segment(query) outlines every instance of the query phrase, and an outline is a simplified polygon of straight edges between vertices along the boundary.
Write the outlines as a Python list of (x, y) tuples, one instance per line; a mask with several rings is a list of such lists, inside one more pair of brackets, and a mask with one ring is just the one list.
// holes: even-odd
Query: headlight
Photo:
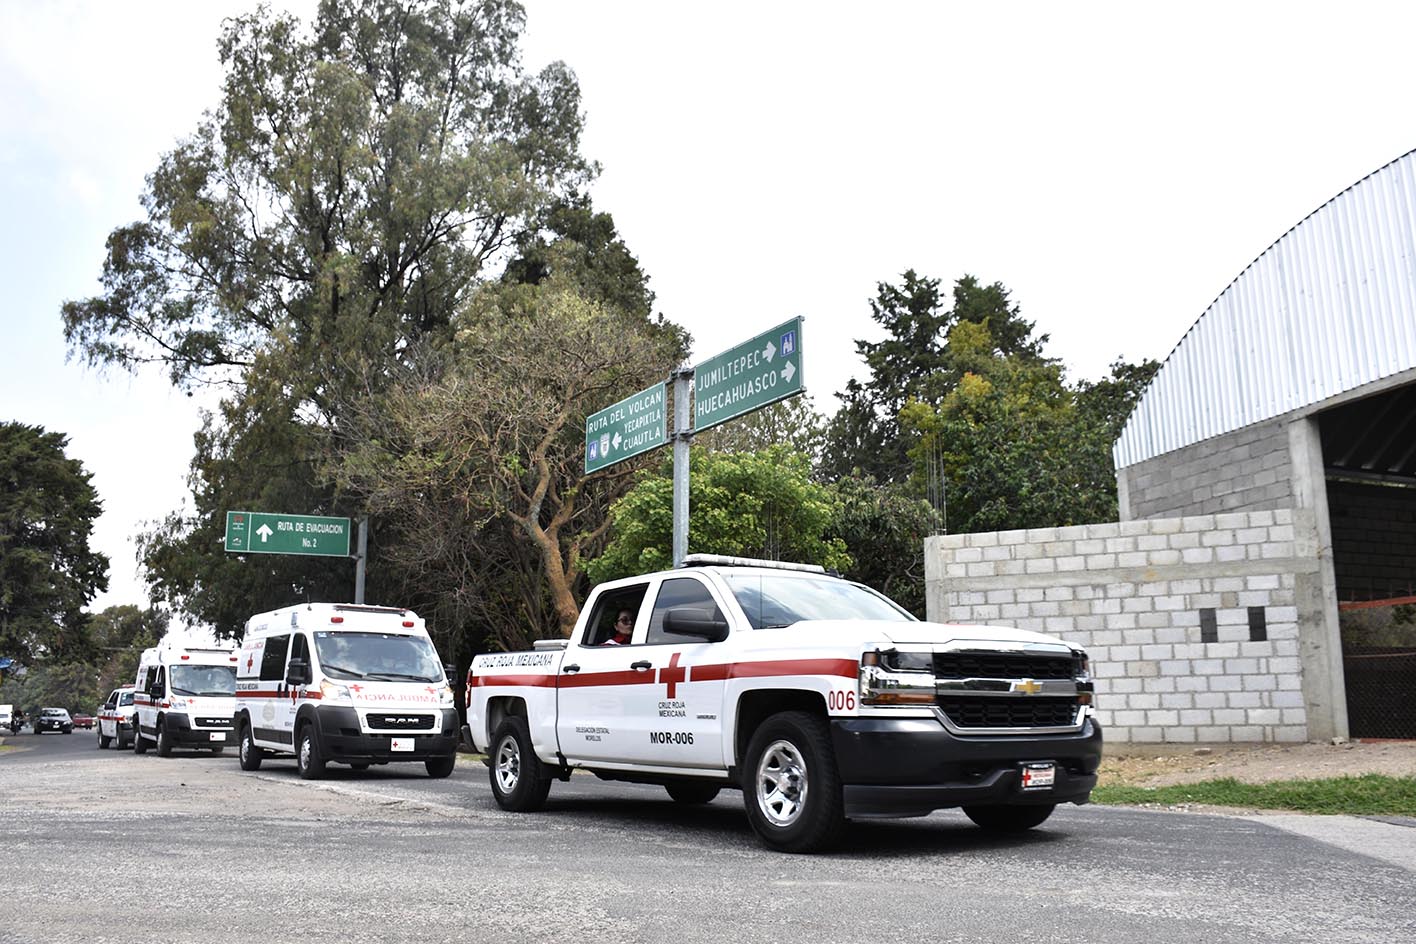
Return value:
[(440, 706), (450, 706), (455, 704), (454, 694), (449, 686), (445, 685), (440, 691), (438, 695), (438, 702)]
[(860, 703), (864, 705), (883, 706), (917, 706), (934, 704), (936, 695), (932, 667), (933, 663), (932, 654), (928, 652), (901, 652), (897, 650), (876, 650), (862, 654), (859, 675)]
[(350, 692), (347, 686), (335, 683), (325, 679), (320, 683), (321, 699), (324, 703), (336, 704), (352, 704)]

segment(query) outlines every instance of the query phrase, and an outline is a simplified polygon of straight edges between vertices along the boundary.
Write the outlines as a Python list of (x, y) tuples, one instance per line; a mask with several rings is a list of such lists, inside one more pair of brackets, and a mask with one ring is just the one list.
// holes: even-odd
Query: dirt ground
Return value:
[(1155, 787), (1231, 777), (1242, 782), (1261, 783), (1281, 780), (1318, 779), (1373, 773), (1416, 778), (1416, 740), (1399, 741), (1355, 741), (1335, 745), (1326, 743), (1214, 745), (1107, 745), (1098, 784)]

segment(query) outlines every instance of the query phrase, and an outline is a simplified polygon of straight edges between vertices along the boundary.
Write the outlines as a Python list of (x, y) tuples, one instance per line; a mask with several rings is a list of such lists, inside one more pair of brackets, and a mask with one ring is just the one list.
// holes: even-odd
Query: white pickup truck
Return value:
[(1095, 783), (1103, 738), (1092, 707), (1093, 690), (1086, 653), (1054, 637), (1004, 627), (923, 623), (877, 592), (809, 566), (694, 555), (679, 569), (605, 583), (593, 590), (569, 639), (538, 642), (535, 650), (477, 656), (468, 674), (466, 739), (487, 755), (494, 798), (504, 810), (533, 811), (545, 804), (551, 782), (584, 768), (602, 779), (663, 785), (675, 802), (707, 803), (723, 788), (742, 788), (749, 823), (767, 845), (787, 852), (815, 851), (836, 841), (847, 819), (922, 816), (940, 808), (959, 807), (982, 828), (1019, 831), (1041, 824), (1059, 803), (1085, 803)]

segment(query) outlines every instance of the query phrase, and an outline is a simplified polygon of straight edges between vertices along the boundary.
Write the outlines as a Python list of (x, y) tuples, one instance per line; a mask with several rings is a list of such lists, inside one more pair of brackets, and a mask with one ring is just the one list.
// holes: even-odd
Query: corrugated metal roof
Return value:
[(1118, 469), (1321, 401), (1416, 366), (1416, 153), (1414, 149), (1357, 182), (1291, 228), (1242, 272), (1197, 320), (1162, 364), (1112, 449)]

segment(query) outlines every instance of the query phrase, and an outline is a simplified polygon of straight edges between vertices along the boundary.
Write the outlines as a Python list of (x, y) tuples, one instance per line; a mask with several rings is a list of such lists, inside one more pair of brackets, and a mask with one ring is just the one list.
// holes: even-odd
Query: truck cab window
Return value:
[(684, 644), (685, 637), (668, 634), (662, 629), (665, 616), (670, 609), (684, 607), (711, 612), (715, 618), (722, 619), (722, 613), (707, 588), (697, 579), (685, 577), (666, 579), (662, 581), (651, 615), (646, 643), (651, 644)]
[(616, 634), (616, 621), (622, 612), (628, 611), (636, 627), (638, 623), (638, 616), (647, 592), (647, 582), (606, 592), (600, 595), (581, 644), (593, 647), (607, 644)]

